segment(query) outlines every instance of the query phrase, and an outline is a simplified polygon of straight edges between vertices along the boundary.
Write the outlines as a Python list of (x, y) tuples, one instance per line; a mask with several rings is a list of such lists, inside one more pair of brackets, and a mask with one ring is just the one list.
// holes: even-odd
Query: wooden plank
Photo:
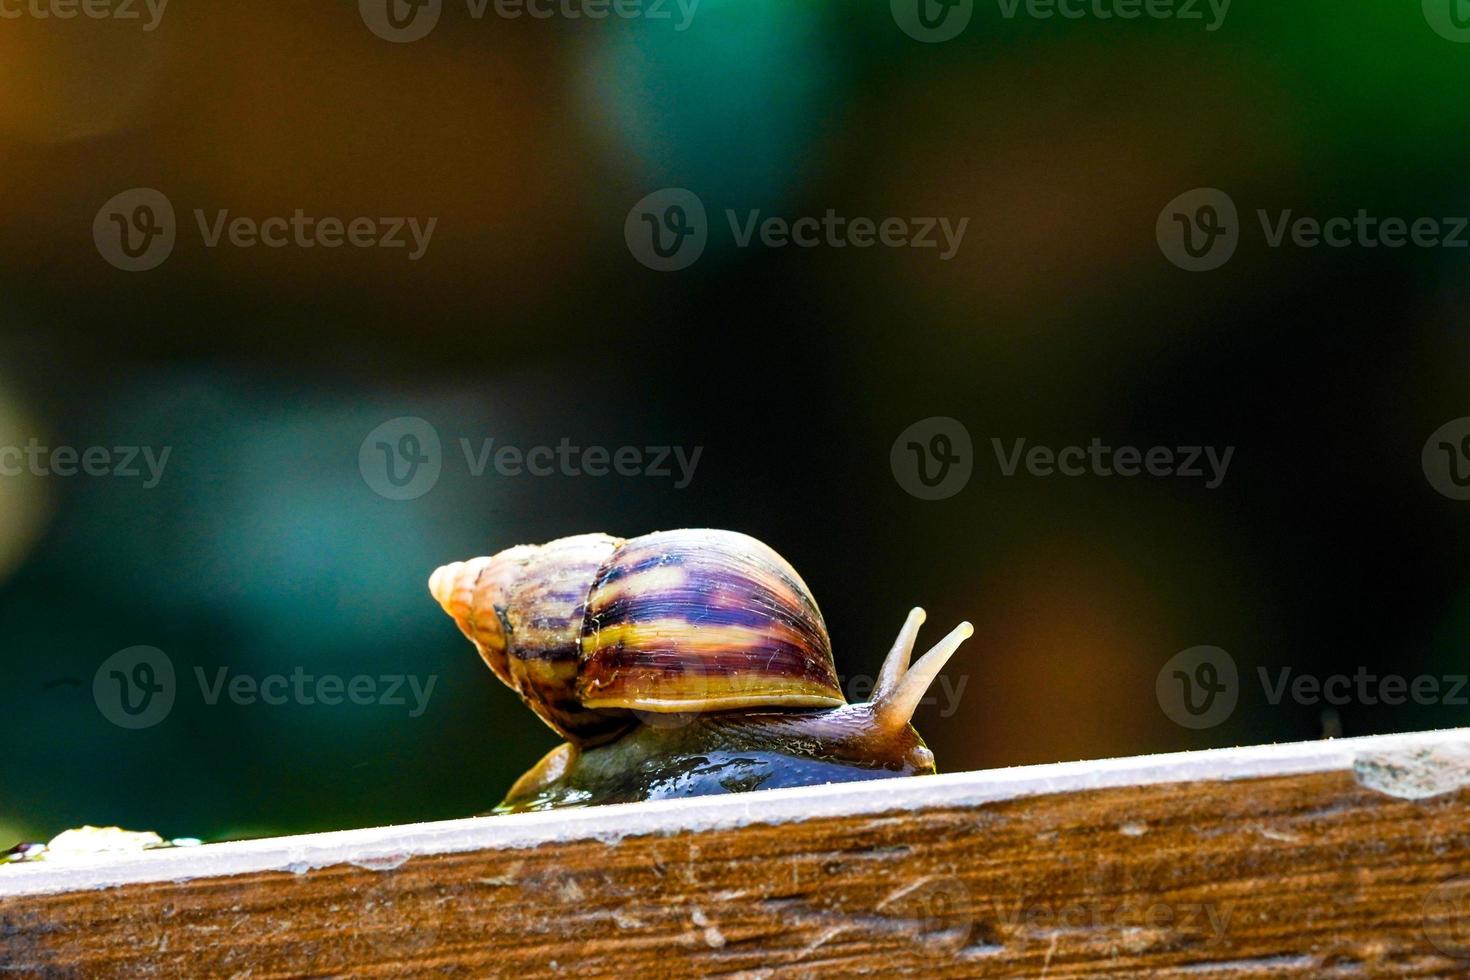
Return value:
[(1470, 970), (1470, 730), (1055, 765), (335, 833), (0, 868), (0, 972), (23, 976), (377, 975), (582, 976), (742, 975), (1129, 976), (1148, 970), (1183, 977), (1454, 975)]

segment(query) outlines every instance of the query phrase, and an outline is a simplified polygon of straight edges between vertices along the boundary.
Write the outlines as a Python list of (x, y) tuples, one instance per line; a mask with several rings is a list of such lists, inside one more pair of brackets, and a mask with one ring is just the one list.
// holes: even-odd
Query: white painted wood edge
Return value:
[(554, 842), (597, 840), (612, 846), (625, 837), (782, 823), (820, 817), (970, 806), (1031, 796), (1136, 785), (1244, 779), (1350, 770), (1364, 756), (1412, 759), (1430, 750), (1449, 749), (1456, 758), (1470, 759), (1470, 729), (1231, 748), (773, 790), (752, 793), (402, 825), (117, 854), (102, 854), (59, 861), (0, 865), (0, 898), (110, 887), (134, 883), (222, 877), (265, 871), (305, 872), (344, 863), (375, 870), (389, 870), (416, 856), (493, 849), (523, 849)]

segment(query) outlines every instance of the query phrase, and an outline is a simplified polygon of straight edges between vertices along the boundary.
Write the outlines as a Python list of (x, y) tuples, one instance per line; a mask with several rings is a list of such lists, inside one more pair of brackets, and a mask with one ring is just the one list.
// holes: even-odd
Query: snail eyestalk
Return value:
[(909, 613), (890, 652), (883, 663), (873, 696), (874, 701), (886, 699), (896, 689), (904, 674), (908, 669), (913, 648), (916, 642), (919, 629), (925, 621), (927, 615), (923, 607), (914, 607)]
[[(959, 646), (974, 633), (970, 622), (962, 622), (914, 664), (906, 670), (893, 686), (884, 686), (883, 681), (888, 680), (893, 663), (903, 665), (908, 659), (913, 640), (904, 641), (911, 628), (917, 632), (916, 618), (922, 622), (923, 611), (916, 609), (909, 617), (893, 650), (883, 668), (881, 681), (872, 701), (873, 717), (880, 728), (891, 731), (899, 729), (907, 725), (936, 676)], [(899, 673), (902, 667), (894, 667), (893, 673)]]

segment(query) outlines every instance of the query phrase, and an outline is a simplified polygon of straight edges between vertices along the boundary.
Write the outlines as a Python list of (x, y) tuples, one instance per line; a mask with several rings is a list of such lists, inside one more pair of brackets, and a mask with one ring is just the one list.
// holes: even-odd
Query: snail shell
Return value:
[(592, 744), (616, 736), (637, 723), (633, 712), (676, 713), (743, 709), (832, 707), (846, 704), (837, 680), (827, 628), (810, 591), (792, 566), (767, 545), (747, 535), (711, 528), (657, 532), (625, 540), (602, 534), (577, 535), (537, 546), (516, 546), (492, 556), (448, 564), (432, 574), (430, 590), (501, 680), (517, 692), (548, 725), (574, 742)]

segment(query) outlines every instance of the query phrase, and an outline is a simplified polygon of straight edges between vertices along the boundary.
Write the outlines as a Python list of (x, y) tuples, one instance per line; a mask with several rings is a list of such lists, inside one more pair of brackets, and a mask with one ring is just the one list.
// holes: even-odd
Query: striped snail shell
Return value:
[(792, 566), (767, 545), (745, 534), (714, 529), (688, 529), (657, 532), (626, 540), (602, 534), (585, 534), (446, 565), (433, 573), (429, 590), (474, 644), (489, 667), (551, 727), (575, 743), (592, 744), (614, 737), (637, 723), (636, 711), (658, 714), (770, 708), (831, 707), (846, 704), (837, 680), (827, 628), (810, 591)]

